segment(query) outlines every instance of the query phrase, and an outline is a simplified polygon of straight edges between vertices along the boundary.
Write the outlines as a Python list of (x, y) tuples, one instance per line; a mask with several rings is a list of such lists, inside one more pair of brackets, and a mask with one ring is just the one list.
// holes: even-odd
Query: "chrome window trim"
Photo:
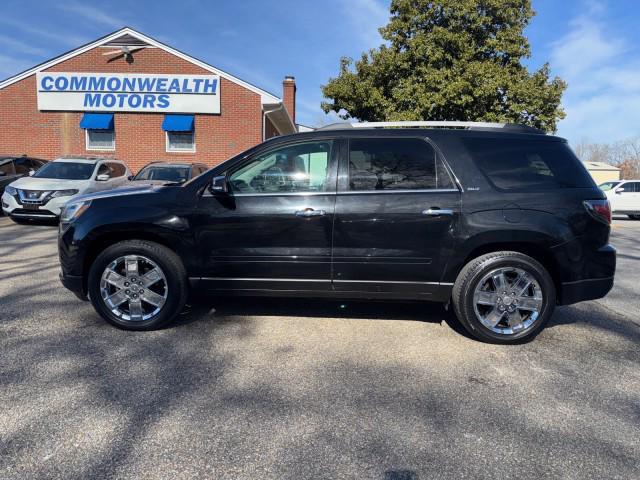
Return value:
[(303, 282), (328, 283), (332, 282), (349, 283), (369, 283), (392, 284), (410, 284), (429, 285), (452, 286), (454, 283), (444, 282), (423, 282), (401, 281), (364, 280), (347, 280), (313, 279), (280, 278), (266, 278), (260, 277), (254, 278), (232, 277), (188, 277), (192, 280), (221, 281), (259, 281), (282, 282)]
[(376, 190), (354, 191), (347, 191), (337, 192), (333, 191), (329, 192), (298, 192), (266, 193), (232, 193), (232, 197), (254, 197), (277, 196), (302, 196), (337, 195), (350, 195), (373, 194), (391, 194), (424, 193), (460, 193), (459, 189), (436, 189), (394, 190)]

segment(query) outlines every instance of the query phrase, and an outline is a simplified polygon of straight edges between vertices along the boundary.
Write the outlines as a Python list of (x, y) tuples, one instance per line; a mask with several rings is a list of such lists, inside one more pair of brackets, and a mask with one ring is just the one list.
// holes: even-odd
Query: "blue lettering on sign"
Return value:
[(157, 107), (160, 108), (167, 108), (169, 105), (169, 95), (165, 94), (162, 94), (157, 97), (158, 102), (157, 103)]
[(94, 77), (89, 77), (88, 88), (88, 90), (93, 91), (103, 91), (105, 86), (105, 81), (107, 80), (103, 77), (98, 78)]
[(84, 107), (99, 107), (100, 105), (101, 94), (99, 93), (91, 94), (93, 93), (86, 93), (84, 99)]
[(66, 90), (68, 86), (69, 82), (68, 78), (64, 77), (57, 77), (55, 80), (55, 84), (56, 90)]
[(87, 77), (77, 77), (73, 76), (75, 77), (71, 77), (70, 84), (70, 90), (74, 91), (75, 90), (86, 90), (87, 82)]
[(216, 93), (217, 82), (216, 78), (211, 80), (205, 80), (204, 83), (203, 92), (207, 92), (208, 89), (212, 93)]
[(156, 89), (159, 92), (165, 92), (166, 90), (166, 84), (168, 80), (167, 78), (160, 78), (157, 80)]
[(53, 78), (49, 76), (46, 76), (42, 78), (41, 84), (41, 88), (46, 91), (52, 90), (53, 86)]
[(121, 83), (119, 78), (117, 77), (110, 77), (107, 82), (107, 86), (108, 90), (112, 91), (116, 91), (120, 90), (120, 87)]
[(180, 83), (178, 79), (173, 79), (171, 82), (169, 88), (168, 86), (168, 91), (171, 92), (181, 93), (180, 92)]

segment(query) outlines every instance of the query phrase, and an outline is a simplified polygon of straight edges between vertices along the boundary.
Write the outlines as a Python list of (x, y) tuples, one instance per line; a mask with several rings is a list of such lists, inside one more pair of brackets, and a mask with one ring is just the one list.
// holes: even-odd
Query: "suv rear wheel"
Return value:
[(470, 334), (483, 341), (506, 344), (511, 343), (519, 343), (532, 338), (541, 330), (552, 315), (556, 302), (556, 294), (554, 282), (546, 269), (536, 260), (519, 252), (504, 251), (486, 254), (472, 260), (463, 268), (454, 284), (452, 302), (457, 317)]
[(186, 301), (188, 289), (185, 269), (179, 257), (172, 250), (153, 242), (137, 240), (119, 242), (107, 248), (98, 256), (91, 266), (88, 279), (89, 297), (94, 307), (103, 318), (117, 327), (129, 330), (152, 330), (160, 327), (175, 317), (182, 309)]

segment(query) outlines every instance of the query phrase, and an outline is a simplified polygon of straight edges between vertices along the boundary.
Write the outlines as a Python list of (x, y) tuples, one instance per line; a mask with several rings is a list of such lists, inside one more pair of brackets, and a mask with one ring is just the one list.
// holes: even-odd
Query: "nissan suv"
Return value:
[(604, 297), (613, 286), (616, 250), (609, 244), (611, 213), (608, 201), (564, 140), (520, 125), (453, 122), (341, 123), (311, 132), (273, 138), (221, 164), (183, 185), (147, 186), (77, 197), (67, 204), (61, 216), (59, 247), (62, 283), (82, 299), (89, 298), (97, 312), (109, 323), (127, 330), (152, 330), (169, 322), (181, 311), (191, 291), (235, 295), (449, 302), (462, 325), (479, 340), (498, 343), (520, 342), (533, 338), (551, 317), (554, 307)]

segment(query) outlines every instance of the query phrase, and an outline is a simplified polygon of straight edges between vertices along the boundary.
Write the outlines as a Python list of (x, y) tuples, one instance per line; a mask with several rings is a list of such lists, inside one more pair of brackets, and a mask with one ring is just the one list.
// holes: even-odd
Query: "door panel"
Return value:
[(331, 246), (335, 201), (335, 187), (337, 167), (336, 151), (329, 140), (291, 144), (257, 155), (227, 173), (228, 183), (232, 191), (228, 196), (202, 196), (199, 202), (197, 220), (197, 239), (203, 261), (203, 280), (214, 289), (331, 290)]
[[(334, 236), (334, 282), (336, 290), (379, 291), (396, 291), (401, 290), (428, 293), (437, 286), (454, 244), (454, 227), (458, 221), (460, 206), (460, 193), (456, 192), (408, 193), (354, 195), (344, 194), (339, 195), (336, 204), (336, 214)], [(452, 214), (437, 215), (425, 212), (439, 208)]]
[(351, 139), (347, 149), (348, 155), (342, 160), (334, 226), (333, 247), (333, 274), (334, 288), (338, 291), (381, 292), (429, 295), (440, 290), (439, 282), (454, 245), (454, 231), (459, 218), (460, 206), (460, 193), (443, 161), (432, 146), (424, 139), (395, 137), (384, 139)]

